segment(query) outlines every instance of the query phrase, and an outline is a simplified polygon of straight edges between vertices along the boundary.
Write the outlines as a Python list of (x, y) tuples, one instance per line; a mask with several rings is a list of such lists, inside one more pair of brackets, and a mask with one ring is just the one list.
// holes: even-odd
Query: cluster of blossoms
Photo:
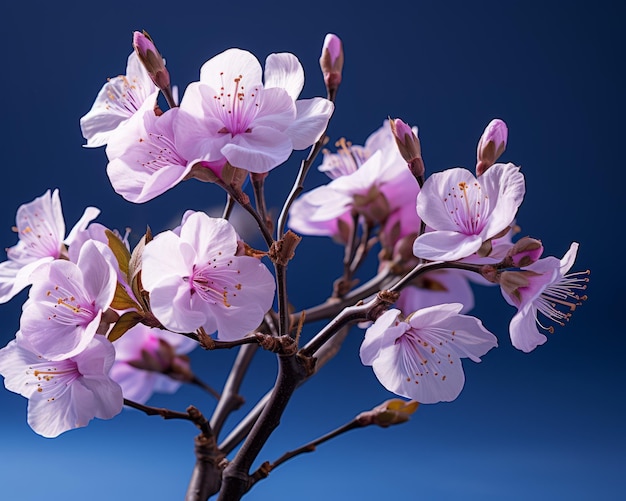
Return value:
[[(174, 333), (192, 332), (201, 328), (224, 339), (238, 338), (257, 326), (273, 303), (274, 283), (272, 275), (258, 258), (242, 255), (241, 244), (233, 227), (226, 220), (211, 218), (204, 213), (189, 211), (178, 228), (162, 233), (142, 246), (142, 287), (137, 289), (138, 270), (131, 260), (127, 239), (97, 223), (88, 224), (100, 211), (90, 208), (64, 241), (64, 222), (57, 190), (19, 207), (17, 218), (18, 244), (8, 250), (9, 259), (1, 264), (3, 301), (8, 301), (26, 286), (30, 286), (28, 299), (24, 305), (16, 338), (0, 351), (0, 371), (5, 377), (6, 387), (29, 398), (29, 424), (39, 434), (51, 438), (68, 429), (84, 426), (94, 417), (109, 419), (120, 412), (125, 398), (140, 403), (146, 402), (154, 391), (173, 392), (184, 382), (195, 379), (185, 355), (198, 345), (197, 341)], [(149, 292), (150, 309), (146, 305), (145, 292)]]
[[(94, 222), (100, 211), (90, 207), (66, 238), (58, 191), (49, 192), (17, 209), (16, 228), (19, 240), (0, 267), (0, 302), (7, 302), (25, 287), (30, 287), (15, 339), (0, 351), (0, 370), (8, 389), (29, 398), (28, 423), (37, 433), (49, 437), (86, 424), (93, 418), (111, 419), (127, 404), (139, 408), (156, 392), (173, 392), (183, 383), (199, 383), (187, 356), (199, 344), (208, 349), (257, 343), (282, 355), (316, 359), (324, 345), (340, 345), (339, 328), (359, 321), (366, 330), (359, 354), (389, 392), (423, 404), (455, 400), (465, 384), (461, 358), (477, 361), (497, 344), (497, 338), (476, 318), (468, 315), (475, 303), (471, 283), (500, 286), (504, 299), (518, 309), (510, 323), (509, 336), (514, 347), (527, 353), (547, 341), (545, 319), (562, 326), (582, 300), (588, 272), (570, 273), (579, 245), (574, 242), (563, 258), (544, 257), (541, 241), (527, 237), (518, 238), (517, 214), (525, 194), (524, 174), (514, 163), (496, 163), (507, 147), (508, 131), (503, 120), (493, 119), (478, 141), (475, 172), (456, 167), (429, 174), (423, 162), (417, 129), (398, 119), (387, 119), (360, 147), (340, 138), (336, 153), (322, 148), (342, 75), (343, 51), (338, 37), (327, 35), (320, 60), (328, 96), (299, 100), (305, 74), (298, 59), (291, 53), (270, 54), (263, 70), (254, 55), (232, 48), (208, 60), (201, 68), (199, 80), (188, 85), (179, 103), (162, 57), (147, 34), (136, 32), (125, 75), (109, 79), (80, 123), (88, 147), (106, 146), (107, 172), (115, 192), (131, 202), (145, 203), (190, 178), (219, 185), (229, 196), (223, 218), (213, 218), (200, 211), (186, 211), (179, 226), (154, 236), (148, 231), (132, 249), (127, 236)], [(330, 237), (345, 249), (344, 271), (326, 302), (294, 314), (287, 300), (285, 273), (300, 237), (295, 234)], [(276, 225), (266, 213), (263, 188), (267, 175), (290, 158), (294, 149), (312, 151), (302, 163), (296, 183)], [(244, 242), (227, 218), (234, 201), (254, 216), (268, 247), (262, 252)], [(299, 196), (303, 179), (319, 151), (324, 156), (319, 168), (331, 181)], [(374, 247), (378, 249), (378, 267), (372, 279), (358, 288), (355, 276)], [(301, 348), (298, 344), (304, 323), (324, 318), (333, 321)], [(362, 304), (365, 309), (345, 322), (340, 312)], [(255, 207), (243, 189), (253, 187)], [(383, 412), (405, 412), (392, 403)], [(162, 111), (158, 96), (163, 96), (169, 109)]]

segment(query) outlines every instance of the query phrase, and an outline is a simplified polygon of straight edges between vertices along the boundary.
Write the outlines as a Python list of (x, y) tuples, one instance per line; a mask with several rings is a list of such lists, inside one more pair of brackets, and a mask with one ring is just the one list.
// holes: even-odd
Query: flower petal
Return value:
[(478, 250), (482, 244), (482, 238), (477, 235), (466, 235), (452, 231), (432, 231), (420, 235), (415, 241), (413, 247), (413, 252), (415, 256), (425, 259), (433, 260), (454, 261), (469, 256)]
[(304, 72), (301, 64), (295, 55), (288, 53), (275, 53), (268, 56), (265, 63), (265, 88), (279, 87), (285, 89), (294, 102), (298, 97), (304, 85)]
[(326, 99), (317, 97), (317, 98), (296, 101), (297, 114), (296, 118), (287, 129), (286, 133), (291, 137), (294, 150), (301, 150), (307, 148), (317, 142), (325, 131), (331, 116), (334, 110), (334, 106), (332, 102)]

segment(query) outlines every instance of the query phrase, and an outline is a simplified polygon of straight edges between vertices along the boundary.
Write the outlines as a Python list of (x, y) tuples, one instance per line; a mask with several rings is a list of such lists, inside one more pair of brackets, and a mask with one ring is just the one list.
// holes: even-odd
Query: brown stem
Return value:
[(161, 90), (165, 99), (167, 103), (170, 108), (174, 108), (178, 107), (178, 105), (175, 100), (170, 87), (165, 88)]
[(271, 234), (268, 230), (265, 222), (256, 210), (251, 205), (247, 195), (241, 191), (242, 190), (226, 183), (222, 180), (216, 177), (217, 178), (211, 180), (224, 189), (229, 196), (233, 199), (254, 218), (269, 249), (274, 241)]
[(260, 174), (250, 173), (250, 177), (252, 184), (255, 202), (256, 209), (260, 216), (261, 220), (265, 221), (266, 228), (271, 232), (273, 223), (269, 217), (266, 206), (264, 188), (264, 184), (267, 174)]
[(252, 482), (255, 483), (259, 480), (267, 477), (271, 471), (288, 460), (301, 454), (315, 451), (319, 445), (353, 429), (365, 426), (367, 426), (359, 420), (355, 418), (354, 419), (329, 433), (298, 448), (284, 454), (272, 463), (266, 462), (261, 465), (252, 476)]
[(370, 320), (375, 320), (380, 313), (381, 309), (386, 310), (398, 298), (398, 294), (390, 291), (381, 291), (372, 299), (364, 304), (359, 304), (345, 308), (312, 339), (300, 350), (300, 354), (305, 357), (309, 357), (314, 356), (319, 349), (344, 327), (361, 321)]
[(213, 433), (207, 420), (197, 408), (193, 406), (189, 406), (186, 413), (179, 412), (164, 408), (158, 408), (149, 406), (124, 398), (124, 405), (128, 406), (141, 411), (150, 416), (158, 415), (167, 420), (170, 419), (181, 419), (193, 422), (201, 431), (205, 437), (213, 437)]
[[(342, 309), (349, 305), (352, 305), (361, 300), (371, 296), (380, 290), (385, 282), (389, 280), (392, 276), (390, 267), (386, 267), (374, 277), (367, 282), (347, 294), (340, 299), (336, 298), (330, 298), (325, 303), (303, 310), (306, 316), (305, 323), (308, 323), (324, 319), (332, 318), (340, 313)], [(291, 315), (292, 318), (299, 318), (302, 312), (296, 312)]]
[(225, 469), (222, 476), (222, 487), (217, 501), (237, 501), (249, 490), (251, 483), (249, 472), (253, 463), (273, 431), (278, 426), (281, 417), (294, 391), (301, 381), (308, 377), (308, 367), (305, 359), (296, 355), (278, 355), (279, 369), (276, 383), (268, 401), (244, 442), (233, 460)]
[[(219, 491), (221, 484), (221, 477), (224, 464), (224, 454), (218, 449), (213, 432), (209, 434), (204, 432), (194, 438), (195, 446), (196, 461), (185, 499), (185, 501), (205, 501), (212, 495)], [(210, 425), (202, 415), (202, 423), (205, 430), (211, 431)], [(190, 407), (188, 411), (190, 415), (195, 415), (196, 408)]]
[(224, 341), (216, 340), (210, 337), (201, 339), (201, 346), (207, 350), (230, 349), (241, 346), (252, 344), (259, 344), (262, 335), (251, 335), (246, 337), (231, 341)]
[(135, 409), (143, 412), (147, 415), (150, 416), (158, 415), (167, 420), (172, 419), (180, 419), (192, 421), (192, 419), (188, 413), (184, 413), (175, 411), (165, 408), (158, 408), (149, 406), (124, 398), (124, 405)]
[[(259, 416), (269, 399), (271, 392), (268, 392), (259, 400), (255, 406), (239, 423), (220, 444), (219, 448), (226, 454), (230, 453), (247, 435)], [(349, 328), (345, 327), (315, 353), (316, 361), (312, 375), (316, 373), (329, 361), (338, 353), (344, 340), (349, 332)], [(300, 382), (300, 385), (309, 379), (307, 378)]]

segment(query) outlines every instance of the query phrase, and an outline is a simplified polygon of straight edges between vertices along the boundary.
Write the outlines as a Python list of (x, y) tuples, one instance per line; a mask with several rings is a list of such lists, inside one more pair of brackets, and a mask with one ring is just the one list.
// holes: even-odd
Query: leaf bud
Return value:
[(383, 427), (387, 427), (392, 425), (404, 423), (409, 420), (411, 415), (417, 410), (419, 403), (415, 401), (406, 401), (399, 399), (390, 399), (370, 410), (363, 412), (356, 417), (357, 421), (363, 426), (374, 424)]

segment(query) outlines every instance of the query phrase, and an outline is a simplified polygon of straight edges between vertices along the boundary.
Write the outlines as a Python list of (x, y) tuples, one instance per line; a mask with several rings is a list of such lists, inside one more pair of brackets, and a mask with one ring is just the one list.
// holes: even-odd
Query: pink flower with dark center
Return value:
[[(385, 224), (388, 219), (401, 216), (401, 221), (396, 221), (401, 226), (403, 235), (419, 230), (419, 220), (415, 214), (414, 205), (419, 187), (400, 154), (388, 123), (384, 123), (382, 127), (369, 137), (364, 146), (355, 146), (343, 140), (338, 142), (339, 148), (337, 153), (325, 152), (323, 163), (318, 169), (332, 178), (331, 182), (307, 192), (294, 203), (290, 215), (289, 225), (296, 233), (337, 236), (342, 224), (351, 222), (353, 215), (361, 215), (370, 225)], [(406, 224), (412, 225), (417, 222), (417, 226), (409, 231)]]

